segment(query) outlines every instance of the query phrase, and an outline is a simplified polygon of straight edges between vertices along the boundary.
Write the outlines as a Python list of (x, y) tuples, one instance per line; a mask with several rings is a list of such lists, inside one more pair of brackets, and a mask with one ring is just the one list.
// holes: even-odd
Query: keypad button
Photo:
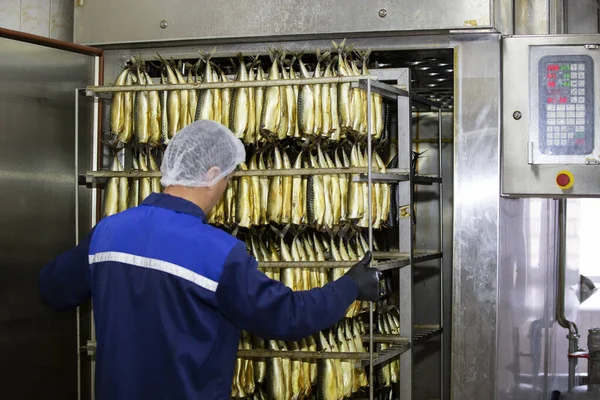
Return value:
[(548, 119), (547, 121), (548, 125), (556, 125), (556, 119)]
[(585, 81), (583, 80), (579, 80), (578, 82), (578, 86), (581, 87), (585, 87)]
[(585, 126), (581, 125), (579, 125), (575, 127), (575, 131), (578, 132), (585, 132)]
[[(579, 79), (585, 79), (585, 72), (579, 72), (578, 75)], [(583, 64), (582, 65), (583, 67)]]
[[(566, 117), (566, 113), (563, 111), (554, 113), (551, 114), (556, 114), (555, 117), (558, 118), (564, 118)], [(548, 115), (548, 118), (554, 118), (554, 116), (552, 116)], [(549, 112), (548, 114), (550, 114)]]
[(577, 69), (577, 64), (571, 64), (570, 66), (570, 70), (572, 71), (576, 71)]
[(580, 88), (579, 90), (578, 88), (578, 95), (580, 96), (584, 96), (585, 94), (585, 89)]
[(578, 82), (579, 81), (573, 80), (570, 82), (570, 86), (573, 87), (577, 87), (578, 85), (577, 81)]
[(575, 112), (573, 111), (570, 111), (566, 112), (566, 117), (570, 118), (574, 118), (575, 116)]
[(566, 124), (565, 119), (557, 119), (556, 122), (557, 125), (564, 125)]
[(576, 113), (576, 117), (579, 118), (585, 118), (585, 111), (577, 111)]
[(554, 145), (556, 146), (560, 146), (560, 139), (554, 139)]
[(575, 125), (575, 119), (571, 118), (569, 118), (566, 120), (566, 124), (569, 125)]
[(585, 64), (578, 64), (578, 70), (580, 71), (584, 71), (585, 69)]
[(547, 144), (548, 146), (552, 146), (553, 144), (553, 140), (551, 139), (547, 139)]
[(579, 125), (585, 125), (585, 119), (583, 118), (579, 118), (576, 120), (576, 124)]
[(561, 139), (560, 144), (562, 146), (566, 146), (567, 144), (567, 140), (565, 139)]
[(572, 111), (576, 109), (576, 105), (572, 104), (567, 104), (566, 107), (567, 111)]
[(574, 137), (574, 133), (573, 132), (569, 132), (568, 134), (568, 138), (571, 139)]
[(559, 104), (561, 105), (557, 105), (556, 108), (557, 111), (565, 111), (567, 105), (563, 104)]
[(552, 139), (550, 138), (554, 138), (554, 133), (552, 132), (548, 132), (546, 135), (546, 137)]
[(548, 111), (547, 114), (547, 118), (556, 118), (557, 114), (556, 112)]
[(566, 132), (562, 132), (561, 134), (560, 132), (560, 137), (561, 139), (565, 139), (567, 138), (567, 134)]
[(578, 97), (578, 103), (585, 103), (585, 97)]
[(556, 109), (556, 105), (552, 104), (548, 104), (547, 106), (546, 104), (546, 109), (549, 111), (555, 111)]
[(576, 88), (572, 88), (571, 91), (571, 95), (577, 95), (578, 93), (578, 89)]
[(567, 126), (562, 125), (564, 126), (556, 126), (554, 127), (556, 132), (560, 131), (559, 130), (559, 129), (556, 128), (560, 128), (561, 133), (562, 132), (567, 132), (568, 128), (571, 128)]
[(570, 102), (573, 103), (577, 103), (577, 97), (571, 97)]
[(584, 105), (586, 104), (577, 104), (576, 106), (576, 110), (580, 111), (584, 111), (586, 106)]

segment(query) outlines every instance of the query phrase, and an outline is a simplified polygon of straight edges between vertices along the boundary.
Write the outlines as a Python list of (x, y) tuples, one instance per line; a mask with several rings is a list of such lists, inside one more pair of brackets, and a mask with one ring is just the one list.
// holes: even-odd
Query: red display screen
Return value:
[(550, 64), (547, 66), (547, 70), (550, 71), (558, 71), (560, 69), (559, 65), (555, 64)]

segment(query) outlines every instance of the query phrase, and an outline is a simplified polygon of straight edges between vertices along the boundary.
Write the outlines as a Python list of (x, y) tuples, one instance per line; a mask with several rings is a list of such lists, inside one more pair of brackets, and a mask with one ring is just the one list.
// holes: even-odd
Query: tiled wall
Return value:
[(0, 0), (0, 25), (1, 27), (20, 31), (70, 42), (73, 40), (73, 20), (74, 0)]

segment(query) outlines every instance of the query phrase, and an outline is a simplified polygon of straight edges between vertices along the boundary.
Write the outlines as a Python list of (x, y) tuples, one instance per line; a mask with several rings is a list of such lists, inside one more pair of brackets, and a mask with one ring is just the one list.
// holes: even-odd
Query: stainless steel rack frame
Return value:
[[(239, 350), (238, 356), (256, 358), (273, 356), (312, 359), (321, 358), (339, 358), (359, 360), (361, 366), (369, 366), (369, 400), (374, 399), (374, 366), (400, 357), (400, 378), (397, 389), (397, 397), (404, 399), (412, 399), (414, 345), (435, 336), (443, 335), (442, 303), (440, 309), (439, 326), (424, 328), (415, 327), (413, 323), (413, 276), (415, 264), (436, 259), (440, 262), (439, 272), (443, 280), (443, 254), (441, 250), (443, 241), (442, 190), (442, 151), (439, 152), (438, 161), (439, 168), (437, 176), (416, 175), (411, 168), (412, 153), (412, 112), (416, 109), (438, 112), (438, 142), (441, 150), (442, 135), (441, 130), (441, 105), (410, 93), (410, 70), (405, 68), (370, 70), (373, 75), (329, 78), (315, 78), (288, 80), (252, 82), (230, 82), (203, 84), (155, 85), (149, 86), (141, 85), (124, 87), (114, 86), (92, 86), (76, 90), (76, 97), (84, 95), (98, 100), (111, 98), (106, 94), (119, 91), (170, 90), (237, 87), (276, 86), (295, 84), (352, 82), (354, 86), (367, 91), (367, 151), (369, 163), (367, 168), (316, 169), (264, 171), (236, 171), (237, 176), (259, 175), (264, 176), (287, 175), (312, 175), (334, 173), (361, 174), (356, 180), (368, 183), (368, 211), (371, 215), (373, 182), (398, 183), (398, 222), (399, 236), (398, 251), (385, 254), (374, 254), (374, 259), (387, 261), (373, 263), (372, 267), (383, 270), (398, 269), (400, 329), (399, 335), (375, 335), (374, 330), (374, 304), (369, 305), (369, 333), (364, 339), (369, 345), (369, 353), (343, 353), (257, 350)], [(373, 142), (371, 128), (371, 118), (372, 100), (371, 93), (377, 93), (386, 99), (396, 101), (398, 109), (397, 144), (398, 167), (384, 174), (372, 172)], [(440, 249), (433, 251), (417, 251), (414, 247), (414, 229), (412, 218), (414, 211), (414, 185), (426, 185), (439, 184), (439, 221)], [(109, 177), (124, 176), (129, 177), (160, 176), (160, 172), (117, 172), (94, 170), (76, 178), (80, 185), (90, 184), (95, 190), (98, 183)], [(296, 263), (276, 262), (264, 262), (260, 267), (292, 268), (303, 267), (347, 268), (353, 262), (302, 262)], [(378, 352), (373, 351), (376, 341), (385, 341), (392, 344), (388, 349)], [(373, 222), (369, 218), (368, 237), (369, 249), (373, 251)], [(95, 338), (93, 337), (81, 350), (92, 355), (95, 348)], [(401, 215), (400, 210), (407, 208), (408, 212)], [(80, 132), (76, 129), (75, 134), (76, 142)]]

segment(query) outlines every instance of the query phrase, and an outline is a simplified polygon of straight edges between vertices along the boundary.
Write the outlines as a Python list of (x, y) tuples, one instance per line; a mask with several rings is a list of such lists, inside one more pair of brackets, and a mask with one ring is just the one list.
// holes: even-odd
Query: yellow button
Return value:
[(556, 182), (558, 187), (564, 190), (568, 189), (572, 187), (574, 183), (574, 178), (572, 174), (568, 171), (561, 171), (557, 174), (556, 178)]

